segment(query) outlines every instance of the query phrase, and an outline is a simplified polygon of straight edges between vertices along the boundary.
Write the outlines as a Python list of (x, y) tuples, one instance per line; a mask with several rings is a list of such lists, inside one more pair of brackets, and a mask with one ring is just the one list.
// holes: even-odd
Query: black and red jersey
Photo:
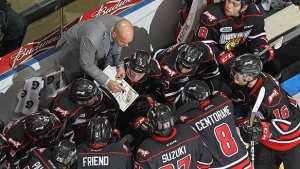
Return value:
[(10, 156), (10, 144), (5, 137), (1, 134), (0, 135), (0, 151), (1, 149), (0, 154), (0, 168), (5, 168), (6, 165), (7, 167), (8, 163), (9, 165), (8, 160)]
[[(17, 158), (19, 158), (25, 155), (27, 151), (35, 147), (40, 147), (47, 148), (51, 147), (58, 132), (51, 138), (44, 139), (40, 140), (32, 136), (30, 136), (24, 128), (25, 121), (26, 119), (29, 115), (27, 115), (12, 124), (12, 125), (5, 129), (4, 134), (10, 144), (11, 148), (10, 152), (12, 157)], [(56, 116), (57, 126), (52, 126), (52, 130), (59, 130), (62, 126), (62, 125), (58, 118)]]
[[(188, 44), (184, 43), (176, 44), (162, 51), (155, 56), (155, 58), (159, 63), (161, 68), (162, 74), (162, 81), (163, 91), (164, 97), (166, 102), (172, 102), (176, 103), (178, 100), (181, 92), (185, 84), (191, 80), (198, 79), (207, 80), (212, 80), (213, 83), (216, 83), (212, 79), (220, 75), (218, 64), (216, 60), (215, 56), (212, 50), (209, 46), (202, 42), (198, 41), (199, 42), (193, 42), (203, 49), (203, 58), (197, 70), (192, 72), (187, 75), (180, 72), (176, 66), (179, 53), (181, 48), (185, 47)], [(220, 84), (213, 84), (216, 88), (215, 90), (219, 90)]]
[(49, 110), (54, 114), (63, 122), (65, 122), (66, 117), (68, 117), (68, 123), (66, 126), (66, 131), (65, 133), (75, 132), (75, 134), (82, 136), (80, 137), (85, 137), (86, 135), (86, 128), (90, 118), (94, 117), (95, 115), (104, 116), (110, 116), (112, 111), (109, 111), (109, 108), (114, 108), (113, 104), (109, 98), (104, 94), (103, 95), (102, 102), (97, 108), (87, 107), (80, 105), (77, 104), (70, 100), (69, 96), (70, 90), (70, 86), (67, 86), (64, 90), (59, 93), (51, 102), (49, 105)]
[(31, 150), (30, 150), (27, 155), (20, 159), (18, 166), (21, 169), (34, 169), (38, 168), (51, 169), (56, 169), (60, 168), (53, 158), (52, 157), (52, 153), (48, 149), (42, 148), (35, 148)]
[[(294, 147), (300, 143), (300, 121), (299, 123), (300, 115), (300, 109), (297, 101), (288, 94), (273, 77), (266, 73), (262, 73), (255, 85), (252, 89), (248, 89), (249, 93), (245, 94), (246, 100), (252, 105), (254, 105), (258, 96), (261, 87), (264, 86), (265, 88), (265, 94), (262, 102), (260, 106), (258, 115), (260, 119), (264, 122), (266, 122), (264, 128), (269, 130), (265, 130), (261, 139), (260, 140), (261, 143), (275, 150), (284, 151), (288, 150)], [(270, 138), (266, 137), (263, 136), (269, 136), (270, 134)]]
[(247, 11), (242, 12), (240, 17), (234, 17), (226, 15), (224, 9), (224, 2), (209, 5), (203, 9), (201, 14), (200, 21), (195, 34), (195, 39), (200, 40), (208, 44), (210, 44), (216, 54), (221, 50), (226, 50), (230, 51), (234, 50), (246, 42), (250, 42), (248, 44), (249, 49), (252, 51), (259, 48), (262, 44), (267, 44), (268, 42), (264, 28), (265, 24), (263, 15), (260, 11), (259, 7), (255, 4), (250, 4), (246, 10)]
[[(150, 73), (144, 75), (147, 76), (147, 77), (146, 81), (139, 83), (135, 82), (131, 80), (126, 76), (124, 79), (139, 95), (140, 97), (145, 95), (146, 94), (159, 92), (160, 90), (159, 88), (161, 84), (161, 69), (159, 64), (156, 59), (151, 59), (150, 66), (151, 64)], [(124, 59), (125, 65), (128, 65), (129, 63), (129, 57), (128, 57)], [(128, 69), (127, 66), (126, 69)]]
[(211, 168), (226, 168), (245, 169), (251, 167), (249, 156), (244, 144), (242, 142), (236, 130), (236, 119), (234, 113), (235, 110), (233, 104), (229, 98), (224, 95), (217, 95), (211, 99), (204, 102), (194, 109), (189, 110), (183, 114), (179, 119), (179, 122), (189, 125), (193, 126), (201, 136), (204, 142), (210, 150), (214, 159)]
[(160, 137), (155, 135), (151, 138), (147, 138), (140, 146), (137, 152), (136, 156), (134, 169), (158, 169), (181, 168), (189, 168), (193, 169), (200, 168), (209, 168), (212, 162), (212, 157), (210, 152), (204, 144), (201, 138), (197, 132), (190, 126), (179, 124), (174, 127), (172, 134), (168, 137)]
[(77, 169), (97, 169), (101, 168), (102, 169), (131, 169), (133, 168), (132, 163), (132, 154), (130, 150), (126, 145), (119, 143), (108, 144), (99, 148), (93, 148), (86, 143), (85, 143), (78, 145), (77, 149), (78, 153), (77, 165)]

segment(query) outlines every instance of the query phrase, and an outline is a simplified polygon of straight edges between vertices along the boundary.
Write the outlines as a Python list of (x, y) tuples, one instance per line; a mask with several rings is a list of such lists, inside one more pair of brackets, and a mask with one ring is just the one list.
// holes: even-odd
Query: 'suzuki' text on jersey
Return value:
[(175, 159), (182, 156), (183, 155), (187, 153), (186, 148), (185, 146), (180, 146), (182, 147), (179, 147), (176, 149), (170, 152), (166, 153), (161, 156), (162, 158), (163, 163), (166, 163), (167, 162)]

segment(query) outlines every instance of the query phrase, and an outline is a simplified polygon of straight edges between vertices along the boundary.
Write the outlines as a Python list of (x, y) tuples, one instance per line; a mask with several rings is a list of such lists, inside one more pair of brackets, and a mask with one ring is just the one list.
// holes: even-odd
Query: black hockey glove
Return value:
[(147, 117), (143, 117), (141, 116), (139, 117), (129, 125), (137, 132), (143, 135), (147, 136), (151, 136), (152, 134), (152, 128), (148, 121), (148, 118)]
[(110, 140), (110, 143), (115, 143), (119, 142), (119, 141), (121, 137), (121, 132), (116, 128), (114, 128), (112, 136)]
[(297, 6), (300, 6), (300, 0), (292, 0), (292, 3)]
[(258, 144), (260, 140), (261, 141), (265, 141), (269, 139), (271, 135), (270, 124), (267, 122), (262, 122), (258, 123), (254, 122), (252, 128), (248, 125), (250, 124), (245, 124), (244, 126), (240, 128), (241, 137), (243, 138), (244, 142), (249, 143), (251, 142), (249, 141), (255, 141), (255, 144)]
[(251, 141), (254, 141), (255, 143), (255, 145), (260, 143), (259, 142), (259, 141), (262, 135), (262, 126), (258, 123), (253, 123), (253, 125), (251, 128), (249, 124), (242, 125), (244, 126), (240, 128), (241, 137), (243, 138), (244, 142), (249, 143), (249, 145)]
[(156, 100), (155, 102), (155, 99), (149, 94), (146, 95), (139, 98), (134, 102), (132, 104), (128, 109), (128, 110), (130, 113), (134, 113), (140, 116), (146, 115), (151, 106), (155, 104)]
[[(268, 61), (272, 60), (273, 59), (275, 55), (274, 52), (274, 48), (272, 47), (271, 46), (268, 50), (260, 56), (259, 57), (263, 64), (264, 64)], [(267, 48), (270, 46), (267, 44), (262, 44), (259, 49), (255, 49), (254, 48), (253, 53), (257, 55), (266, 48)]]

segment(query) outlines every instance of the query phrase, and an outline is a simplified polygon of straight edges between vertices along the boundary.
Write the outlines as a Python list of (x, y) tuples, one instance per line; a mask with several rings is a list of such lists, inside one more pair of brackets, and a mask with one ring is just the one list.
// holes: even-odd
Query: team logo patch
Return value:
[(27, 94), (27, 90), (23, 90), (21, 94), (21, 98), (24, 98)]
[(33, 80), (31, 89), (35, 90), (36, 89), (39, 87), (40, 83), (38, 81), (34, 81)]
[(232, 27), (222, 27), (221, 29), (220, 27), (220, 32), (232, 32)]
[(51, 84), (54, 80), (54, 76), (49, 76), (47, 79), (47, 85)]
[(144, 150), (140, 148), (139, 148), (137, 152), (139, 154), (143, 157), (145, 158), (146, 156), (150, 154), (150, 152), (146, 150)]
[(212, 22), (212, 21), (217, 19), (218, 18), (207, 11), (205, 11), (204, 10), (203, 15), (206, 15), (209, 21)]
[(27, 101), (25, 107), (26, 108), (30, 108), (34, 105), (33, 101)]
[(279, 96), (279, 92), (275, 89), (273, 89), (272, 93), (268, 98), (268, 103), (271, 104), (275, 97)]

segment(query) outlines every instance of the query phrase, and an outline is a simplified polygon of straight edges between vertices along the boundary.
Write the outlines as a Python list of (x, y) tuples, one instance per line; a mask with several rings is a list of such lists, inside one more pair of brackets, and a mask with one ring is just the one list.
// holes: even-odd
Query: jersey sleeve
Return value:
[(211, 46), (215, 53), (220, 53), (218, 52), (222, 49), (219, 45), (217, 40), (220, 38), (220, 34), (219, 31), (220, 27), (218, 23), (213, 23), (210, 21), (216, 19), (216, 17), (210, 12), (208, 8), (205, 8), (202, 13), (200, 17), (201, 18), (199, 24), (198, 23), (197, 29), (195, 33), (194, 40), (200, 40), (207, 44), (208, 44)]
[(249, 47), (252, 52), (255, 49), (259, 49), (262, 44), (268, 44), (268, 41), (264, 27), (265, 27), (265, 24), (263, 16), (258, 7), (256, 4), (253, 4), (248, 7), (251, 9), (247, 9), (253, 14), (251, 15), (255, 15), (255, 17), (253, 17), (254, 22), (253, 26), (254, 25), (252, 30), (249, 35), (248, 38), (250, 40)]
[(213, 161), (211, 152), (210, 151), (204, 143), (200, 137), (197, 140), (198, 143), (194, 146), (197, 147), (197, 168), (201, 169), (205, 169), (210, 167)]

